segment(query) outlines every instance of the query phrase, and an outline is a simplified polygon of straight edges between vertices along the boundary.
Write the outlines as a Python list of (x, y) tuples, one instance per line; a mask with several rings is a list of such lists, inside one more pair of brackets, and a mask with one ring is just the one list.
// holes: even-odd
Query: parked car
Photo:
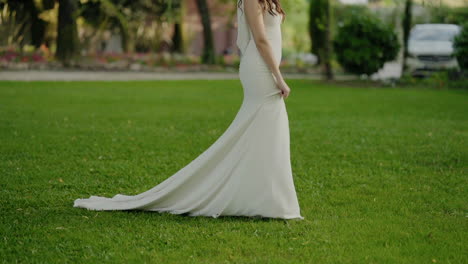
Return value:
[(461, 32), (461, 27), (454, 24), (417, 24), (411, 29), (408, 44), (408, 56), (406, 60), (407, 70), (414, 76), (425, 76), (434, 71), (451, 68), (459, 68), (456, 58), (453, 55), (453, 43), (454, 37)]

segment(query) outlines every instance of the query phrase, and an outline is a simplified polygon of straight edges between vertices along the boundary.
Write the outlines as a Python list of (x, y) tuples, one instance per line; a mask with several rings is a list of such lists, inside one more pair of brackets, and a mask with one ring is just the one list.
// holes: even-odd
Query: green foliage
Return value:
[[(363, 15), (367, 16), (372, 15), (372, 14), (368, 6), (364, 5), (356, 5), (338, 4), (334, 9), (334, 18), (336, 21), (335, 25), (338, 26), (342, 25), (345, 22), (352, 16), (356, 16)], [(337, 27), (334, 31), (338, 31)]]
[(40, 1), (28, 0), (19, 1), (15, 0), (0, 0), (0, 45), (16, 45), (23, 47), (30, 44), (38, 48), (42, 43), (44, 39), (47, 23), (39, 17), (40, 13), (43, 11), (40, 7)]
[(80, 9), (81, 11), (81, 15), (85, 20), (96, 28), (116, 28), (120, 31), (122, 38), (122, 45), (125, 51), (129, 51), (130, 47), (129, 46), (130, 30), (129, 32), (128, 20), (122, 11), (123, 7), (114, 3), (110, 0), (90, 0), (81, 5)]
[(426, 77), (425, 78), (415, 77), (410, 74), (404, 74), (398, 81), (399, 87), (419, 87), (441, 89), (468, 89), (468, 71), (460, 71), (455, 68), (451, 69), (441, 70), (433, 73)]
[(282, 25), (283, 43), (283, 48), (285, 53), (289, 52), (293, 53), (300, 52), (310, 52), (311, 42), (308, 32), (308, 1), (300, 0), (289, 0), (287, 1), (282, 1), (281, 4), (286, 13), (286, 19)]
[(56, 0), (43, 0), (41, 2), (42, 4), (42, 8), (45, 10), (49, 10), (54, 8)]
[(154, 30), (161, 27), (159, 24), (156, 28), (150, 24), (155, 23), (170, 22), (176, 22), (180, 20), (181, 0), (159, 0), (155, 1), (137, 0), (132, 1), (126, 0), (89, 0), (80, 4), (81, 15), (86, 22), (98, 30), (118, 30), (122, 37), (122, 46), (126, 52), (135, 50), (143, 51), (154, 51), (160, 43), (160, 37), (158, 33), (155, 34)]
[(309, 8), (309, 32), (312, 44), (311, 51), (316, 55), (318, 60), (318, 64), (322, 65), (326, 78), (330, 80), (333, 79), (333, 73), (331, 65), (332, 47), (331, 41), (332, 29), (332, 8), (330, 0), (311, 0)]
[(456, 24), (461, 25), (467, 21), (468, 17), (468, 6), (456, 7), (449, 7), (445, 5), (438, 5), (430, 7), (430, 13), (431, 17), (430, 22), (433, 23), (443, 23)]
[(326, 40), (326, 36), (329, 25), (329, 17), (330, 13), (329, 6), (329, 0), (310, 0), (309, 13), (309, 33), (311, 40), (312, 45), (311, 50), (317, 56), (320, 64), (323, 57), (323, 51), (328, 44)]
[(200, 154), (216, 140), (229, 125), (240, 105), (243, 91), (238, 80), (194, 81), (52, 82), (0, 82), (0, 197), (1, 263), (306, 263), (467, 263), (468, 231), (466, 213), (467, 182), (466, 169), (468, 150), (466, 105), (468, 93), (448, 90), (346, 87), (336, 84), (297, 80), (288, 81), (293, 90), (287, 102), (291, 133), (291, 160), (303, 221), (290, 221), (233, 217), (208, 218), (137, 211), (91, 211), (72, 207), (74, 199), (95, 195), (110, 196), (120, 193), (132, 195), (145, 191), (166, 179)]
[(457, 36), (455, 37), (454, 42), (454, 54), (456, 57), (460, 67), (461, 68), (465, 70), (468, 70), (468, 23), (465, 23), (462, 28), (461, 33)]
[(357, 14), (351, 16), (339, 26), (337, 34), (333, 43), (338, 62), (342, 65), (345, 70), (355, 74), (363, 74), (370, 75), (376, 72), (383, 66), (385, 62), (395, 59), (398, 53), (400, 46), (396, 35), (392, 28), (383, 24), (378, 18), (370, 14)]

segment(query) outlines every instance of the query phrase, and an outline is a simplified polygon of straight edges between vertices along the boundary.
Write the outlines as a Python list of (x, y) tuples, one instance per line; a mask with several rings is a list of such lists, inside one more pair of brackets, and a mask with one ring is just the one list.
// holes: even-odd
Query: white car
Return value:
[(461, 32), (461, 27), (453, 24), (417, 24), (411, 29), (408, 44), (408, 56), (405, 63), (406, 63), (407, 69), (413, 76), (423, 76), (432, 71), (451, 68), (459, 68), (456, 58), (453, 55), (453, 38)]

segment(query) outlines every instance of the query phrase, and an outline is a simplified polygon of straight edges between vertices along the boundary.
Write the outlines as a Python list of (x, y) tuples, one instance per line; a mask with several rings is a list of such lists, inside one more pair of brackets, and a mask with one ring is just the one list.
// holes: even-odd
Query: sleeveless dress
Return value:
[[(239, 75), (243, 90), (243, 102), (233, 121), (221, 136), (207, 149), (195, 159), (168, 178), (149, 190), (136, 195), (128, 195), (118, 194), (111, 198), (96, 196), (91, 196), (86, 199), (76, 199), (73, 206), (93, 210), (140, 210), (164, 212), (175, 214), (186, 214), (190, 216), (206, 216), (216, 218), (220, 216), (237, 216), (294, 219), (305, 219), (301, 215), (292, 175), (290, 156), (289, 124), (285, 103), (275, 83), (274, 77), (258, 51), (246, 21), (242, 3), (241, 9), (237, 9), (238, 26), (237, 45), (241, 53), (241, 62), (239, 68)], [(272, 15), (265, 11), (263, 15), (266, 33), (278, 63), (281, 59), (281, 15)]]

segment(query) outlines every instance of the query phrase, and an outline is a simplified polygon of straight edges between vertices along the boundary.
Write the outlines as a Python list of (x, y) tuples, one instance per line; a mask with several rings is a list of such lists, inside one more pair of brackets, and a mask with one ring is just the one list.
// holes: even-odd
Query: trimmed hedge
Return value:
[(382, 68), (385, 62), (395, 59), (400, 48), (396, 33), (390, 27), (385, 25), (374, 15), (367, 13), (363, 13), (350, 16), (339, 28), (335, 39), (333, 43), (338, 62), (339, 62), (346, 71), (356, 74), (365, 74), (370, 75)]

